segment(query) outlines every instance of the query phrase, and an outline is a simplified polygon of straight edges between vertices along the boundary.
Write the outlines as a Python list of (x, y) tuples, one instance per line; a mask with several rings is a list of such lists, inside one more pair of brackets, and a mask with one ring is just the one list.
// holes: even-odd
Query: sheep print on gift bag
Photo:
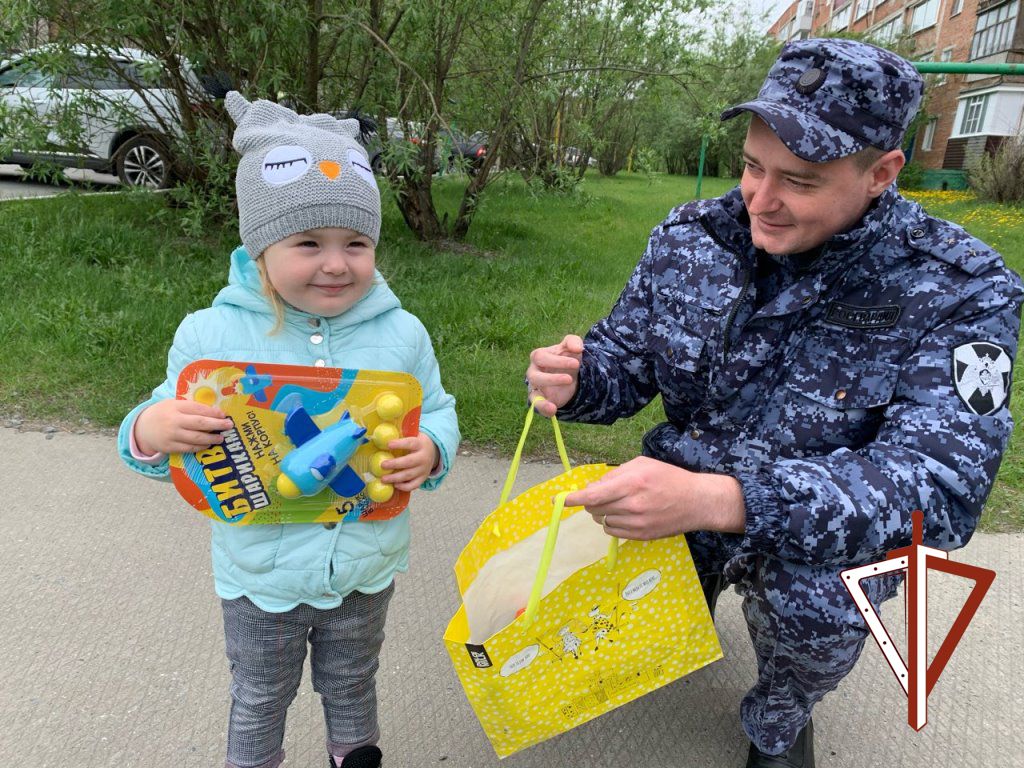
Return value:
[(570, 468), (555, 418), (551, 419), (565, 472), (508, 500), (533, 412), (531, 407), (497, 508), (484, 520), (454, 565), (462, 604), (445, 631), (444, 641), (467, 697), (499, 758), (569, 730), (723, 657), (684, 536), (645, 542), (613, 539), (581, 508), (563, 508), (566, 494), (604, 476), (612, 467), (602, 463)]

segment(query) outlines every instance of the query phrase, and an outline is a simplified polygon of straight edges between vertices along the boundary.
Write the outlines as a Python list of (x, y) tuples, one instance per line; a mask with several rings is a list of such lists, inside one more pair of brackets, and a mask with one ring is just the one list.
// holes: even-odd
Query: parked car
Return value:
[[(404, 123), (396, 118), (390, 117), (386, 119), (389, 147), (386, 153), (379, 132), (377, 122), (373, 117), (356, 109), (347, 109), (332, 114), (339, 119), (356, 119), (360, 125), (360, 132), (357, 139), (367, 152), (373, 172), (379, 174), (384, 172), (385, 157), (398, 166), (400, 176), (405, 167), (417, 164), (418, 147), (426, 130), (422, 123), (412, 122)], [(435, 164), (439, 169), (441, 155), (439, 150)], [(408, 136), (406, 130), (408, 126)]]
[[(386, 122), (389, 147), (381, 153), (382, 162), (394, 164), (397, 174), (403, 175), (421, 165), (420, 148), (425, 139), (428, 130), (422, 122), (403, 120), (393, 117), (387, 117)], [(444, 159), (440, 140), (435, 144), (434, 159), (434, 173), (440, 172), (444, 167)]]
[[(407, 168), (418, 164), (418, 149), (426, 135), (426, 125), (415, 121), (402, 121), (392, 116), (386, 119), (389, 148), (385, 150), (379, 134), (376, 119), (358, 110), (344, 110), (333, 114), (340, 119), (357, 119), (360, 124), (359, 142), (367, 150), (374, 173), (382, 173), (386, 158), (397, 164), (400, 176)], [(481, 131), (467, 136), (456, 130), (443, 129), (438, 133), (435, 154), (435, 173), (444, 170), (452, 170), (464, 161), (470, 173), (475, 173), (486, 159), (487, 145), (487, 135)]]
[(446, 151), (449, 169), (456, 169), (464, 164), (468, 173), (475, 174), (486, 160), (488, 148), (487, 144), (488, 138), (486, 133), (479, 131), (467, 136), (457, 129), (452, 128), (451, 130), (441, 130), (440, 137)]
[[(402, 156), (401, 142), (406, 142), (418, 148), (426, 141), (427, 133), (427, 126), (421, 122), (413, 121), (401, 121), (396, 118), (388, 118), (389, 132), (389, 140), (392, 144), (392, 154)], [(439, 134), (435, 139), (434, 158), (434, 173), (438, 173), (445, 169), (445, 157), (442, 144), (442, 138)], [(418, 157), (418, 152), (411, 153), (405, 152), (406, 157)]]
[[(160, 63), (140, 50), (74, 47), (69, 58), (55, 54), (54, 46), (25, 51), (0, 64), (0, 132), (6, 119), (9, 149), (0, 160), (28, 167), (43, 160), (67, 167), (83, 167), (116, 174), (124, 185), (165, 188), (173, 182), (171, 149), (182, 128), (177, 98)], [(194, 109), (200, 110), (211, 94), (191, 67), (185, 62), (183, 74)], [(32, 131), (11, 130), (19, 114), (24, 118), (27, 110), (29, 118), (45, 128), (32, 141)]]
[[(583, 154), (582, 150), (572, 146), (563, 147), (563, 162), (570, 165), (579, 167), (583, 159)], [(588, 167), (595, 167), (597, 164), (597, 159), (592, 156), (588, 156), (587, 161)]]

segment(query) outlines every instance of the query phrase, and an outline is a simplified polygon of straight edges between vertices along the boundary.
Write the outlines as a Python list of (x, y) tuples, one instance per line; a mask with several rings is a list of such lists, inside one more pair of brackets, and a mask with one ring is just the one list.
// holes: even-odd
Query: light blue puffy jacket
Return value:
[[(141, 410), (158, 401), (174, 397), (178, 374), (188, 363), (201, 358), (303, 365), (355, 368), (409, 372), (419, 380), (424, 394), (420, 429), (438, 445), (444, 470), (424, 483), (423, 489), (435, 489), (452, 465), (460, 436), (452, 397), (442, 389), (438, 366), (428, 334), (418, 319), (406, 311), (379, 274), (373, 288), (347, 312), (332, 318), (317, 317), (287, 307), (283, 329), (269, 336), (275, 320), (271, 306), (262, 294), (257, 268), (243, 247), (232, 252), (229, 284), (219, 292), (211, 307), (186, 316), (178, 328), (168, 358), (167, 377), (149, 399), (131, 411), (120, 425), (119, 453), (130, 469), (152, 478), (169, 479), (168, 460), (153, 466), (134, 460), (130, 451), (129, 435)], [(282, 613), (301, 603), (324, 609), (338, 606), (351, 591), (373, 593), (388, 587), (397, 571), (408, 570), (409, 509), (389, 521), (341, 524), (331, 529), (319, 524), (231, 526), (211, 520), (213, 568), (217, 595), (230, 600), (245, 595), (263, 610)], [(188, 514), (187, 508), (173, 513)]]

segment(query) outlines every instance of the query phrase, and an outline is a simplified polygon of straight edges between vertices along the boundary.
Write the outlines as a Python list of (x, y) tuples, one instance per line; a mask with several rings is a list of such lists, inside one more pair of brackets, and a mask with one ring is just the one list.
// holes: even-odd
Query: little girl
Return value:
[[(219, 433), (232, 425), (220, 408), (174, 398), (177, 376), (186, 364), (202, 358), (411, 372), (424, 392), (419, 435), (393, 440), (388, 448), (405, 453), (384, 463), (383, 481), (405, 491), (436, 488), (451, 466), (459, 439), (453, 398), (443, 390), (431, 341), (419, 320), (404, 310), (374, 266), (380, 226), (380, 197), (364, 151), (355, 140), (359, 124), (325, 115), (302, 116), (269, 101), (248, 102), (234, 91), (226, 96), (226, 107), (238, 126), (232, 141), (241, 156), (236, 179), (242, 244), (231, 256), (229, 283), (208, 308), (187, 316), (177, 330), (169, 356), (166, 380), (123, 420), (118, 449), (127, 466), (144, 475), (164, 479), (169, 477), (168, 452), (197, 452), (223, 440)], [(212, 521), (212, 553), (216, 592), (222, 600), (226, 646), (232, 677), (226, 767), (231, 768), (274, 768), (282, 763), (286, 710), (298, 691), (308, 640), (314, 688), (322, 697), (331, 767), (375, 768), (381, 764), (374, 679), (395, 572), (408, 569), (409, 511), (382, 522), (232, 526)]]

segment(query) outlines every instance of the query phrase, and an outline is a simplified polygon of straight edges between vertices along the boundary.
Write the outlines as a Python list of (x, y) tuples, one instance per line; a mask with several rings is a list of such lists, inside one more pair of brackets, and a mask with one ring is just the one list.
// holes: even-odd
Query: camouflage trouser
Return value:
[[(743, 597), (743, 610), (757, 659), (758, 680), (741, 702), (741, 721), (748, 738), (765, 754), (778, 754), (790, 748), (809, 718), (814, 705), (852, 670), (869, 633), (839, 575), (847, 566), (815, 566), (763, 556), (736, 553), (738, 538), (701, 532), (687, 536), (699, 576), (724, 574)], [(875, 608), (895, 594), (902, 577), (896, 573), (861, 582)]]

